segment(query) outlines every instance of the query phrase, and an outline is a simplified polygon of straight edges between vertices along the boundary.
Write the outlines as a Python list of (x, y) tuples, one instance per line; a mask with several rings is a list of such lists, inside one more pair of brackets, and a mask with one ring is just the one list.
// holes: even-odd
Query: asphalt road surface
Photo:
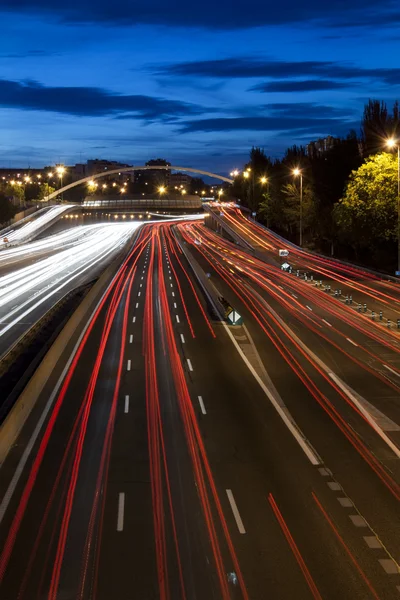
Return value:
[[(40, 598), (53, 599), (247, 599), (339, 599), (397, 598), (399, 594), (399, 488), (396, 467), (398, 459), (374, 429), (354, 410), (270, 315), (264, 303), (269, 302), (301, 339), (331, 365), (350, 361), (308, 327), (302, 315), (312, 311), (292, 305), (282, 306), (274, 296), (273, 274), (266, 275), (261, 266), (248, 264), (256, 271), (257, 283), (245, 269), (246, 257), (234, 255), (234, 248), (219, 250), (202, 225), (179, 225), (181, 232), (224, 295), (240, 310), (272, 382), (319, 459), (311, 462), (246, 365), (220, 321), (215, 320), (180, 249), (171, 223), (143, 227), (132, 251), (100, 302), (81, 340), (71, 339), (18, 440), (1, 469), (0, 544), (1, 598), (5, 600)], [(369, 372), (354, 363), (350, 373), (360, 371), (372, 387), (379, 372), (375, 363)], [(49, 411), (28, 456), (26, 449), (45, 406)], [(349, 344), (362, 365), (368, 361), (357, 347)], [(388, 336), (388, 353), (396, 355), (394, 340)], [(69, 365), (70, 353), (78, 342), (78, 349)], [(56, 385), (64, 368), (66, 373), (58, 389)], [(282, 354), (283, 347), (292, 357), (289, 362)]]

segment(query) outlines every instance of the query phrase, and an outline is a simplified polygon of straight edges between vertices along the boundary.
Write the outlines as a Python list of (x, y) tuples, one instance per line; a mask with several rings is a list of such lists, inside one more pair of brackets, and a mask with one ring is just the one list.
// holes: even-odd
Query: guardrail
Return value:
[(272, 235), (280, 240), (285, 244), (294, 248), (301, 252), (306, 252), (322, 259), (331, 260), (343, 265), (358, 269), (359, 271), (363, 271), (388, 280), (396, 283), (400, 283), (399, 278), (364, 266), (359, 265), (334, 257), (327, 256), (316, 252), (311, 250), (305, 249), (288, 240), (265, 226), (257, 221), (257, 226), (268, 231)]

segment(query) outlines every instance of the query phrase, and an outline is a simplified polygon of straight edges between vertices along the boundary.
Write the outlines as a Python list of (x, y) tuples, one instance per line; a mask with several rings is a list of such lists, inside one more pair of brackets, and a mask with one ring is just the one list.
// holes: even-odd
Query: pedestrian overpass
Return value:
[(109, 170), (83, 178), (58, 189), (44, 198), (44, 201), (49, 201), (55, 198), (61, 194), (77, 186), (106, 177), (113, 175), (117, 175), (124, 173), (149, 170), (151, 171), (158, 170), (181, 171), (192, 173), (209, 177), (228, 183), (232, 184), (234, 180), (230, 178), (211, 172), (193, 168), (177, 166), (151, 165), (153, 166), (146, 165), (142, 166), (136, 166), (121, 168), (113, 170)]

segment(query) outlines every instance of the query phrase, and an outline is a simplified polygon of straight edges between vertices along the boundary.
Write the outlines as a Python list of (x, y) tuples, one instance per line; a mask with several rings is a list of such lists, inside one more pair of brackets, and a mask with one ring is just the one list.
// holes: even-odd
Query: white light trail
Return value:
[[(79, 283), (76, 280), (86, 273), (95, 274), (96, 268), (109, 259), (124, 245), (141, 224), (130, 222), (82, 226), (71, 231), (75, 231), (75, 242), (70, 232), (62, 232), (39, 243), (47, 242), (50, 249), (59, 249), (65, 242), (68, 247), (48, 257), (26, 267), (18, 269), (0, 278), (0, 338), (8, 331), (38, 307), (59, 292), (65, 293)], [(27, 253), (32, 244), (27, 244)]]

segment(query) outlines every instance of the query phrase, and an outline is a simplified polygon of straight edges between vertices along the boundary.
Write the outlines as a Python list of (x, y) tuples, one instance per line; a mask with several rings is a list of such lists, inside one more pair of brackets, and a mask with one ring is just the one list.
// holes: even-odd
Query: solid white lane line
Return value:
[(190, 371), (193, 371), (193, 369), (190, 359), (187, 359), (188, 366)]
[(177, 305), (174, 301), (174, 308), (177, 308)]
[(139, 306), (139, 303), (136, 303), (136, 308), (140, 307)]
[(132, 321), (134, 324), (136, 320), (136, 316), (135, 315), (132, 319)]
[(181, 339), (182, 343), (185, 343), (185, 339), (183, 334), (180, 334)]
[(128, 413), (129, 409), (129, 395), (125, 395), (125, 399), (124, 412), (127, 413)]
[(307, 457), (314, 466), (323, 463), (308, 441), (298, 428), (288, 411), (282, 405), (282, 401), (279, 396), (275, 397), (275, 395), (262, 380), (246, 356), (230, 330), (229, 326), (222, 320), (222, 324), (227, 334), (244, 362), (256, 380), (291, 433)]
[(389, 366), (385, 364), (383, 364), (383, 368), (384, 367), (392, 373), (399, 377), (400, 377), (400, 374), (395, 371)]
[(128, 360), (127, 363), (127, 370), (130, 371), (131, 369), (131, 360)]
[(354, 342), (354, 341), (349, 338), (346, 338), (347, 341), (357, 347), (358, 347), (358, 344)]
[(204, 415), (207, 414), (206, 411), (205, 406), (203, 401), (202, 396), (198, 396), (198, 398), (201, 410)]
[(310, 306), (306, 305), (306, 306), (311, 312), (313, 310)]
[(133, 341), (133, 335), (131, 334), (129, 338), (129, 343), (132, 343)]
[(239, 512), (233, 495), (232, 490), (228, 489), (226, 491), (231, 507), (234, 516), (238, 529), (241, 534), (245, 534), (246, 532)]
[(323, 322), (330, 327), (332, 327), (332, 326), (329, 322), (324, 319), (322, 319)]
[(178, 315), (176, 315), (177, 324), (178, 323), (180, 323), (180, 320)]
[(123, 493), (119, 493), (118, 502), (118, 508), (117, 527), (117, 531), (123, 531), (124, 521), (124, 515), (125, 497), (125, 493), (121, 492)]

